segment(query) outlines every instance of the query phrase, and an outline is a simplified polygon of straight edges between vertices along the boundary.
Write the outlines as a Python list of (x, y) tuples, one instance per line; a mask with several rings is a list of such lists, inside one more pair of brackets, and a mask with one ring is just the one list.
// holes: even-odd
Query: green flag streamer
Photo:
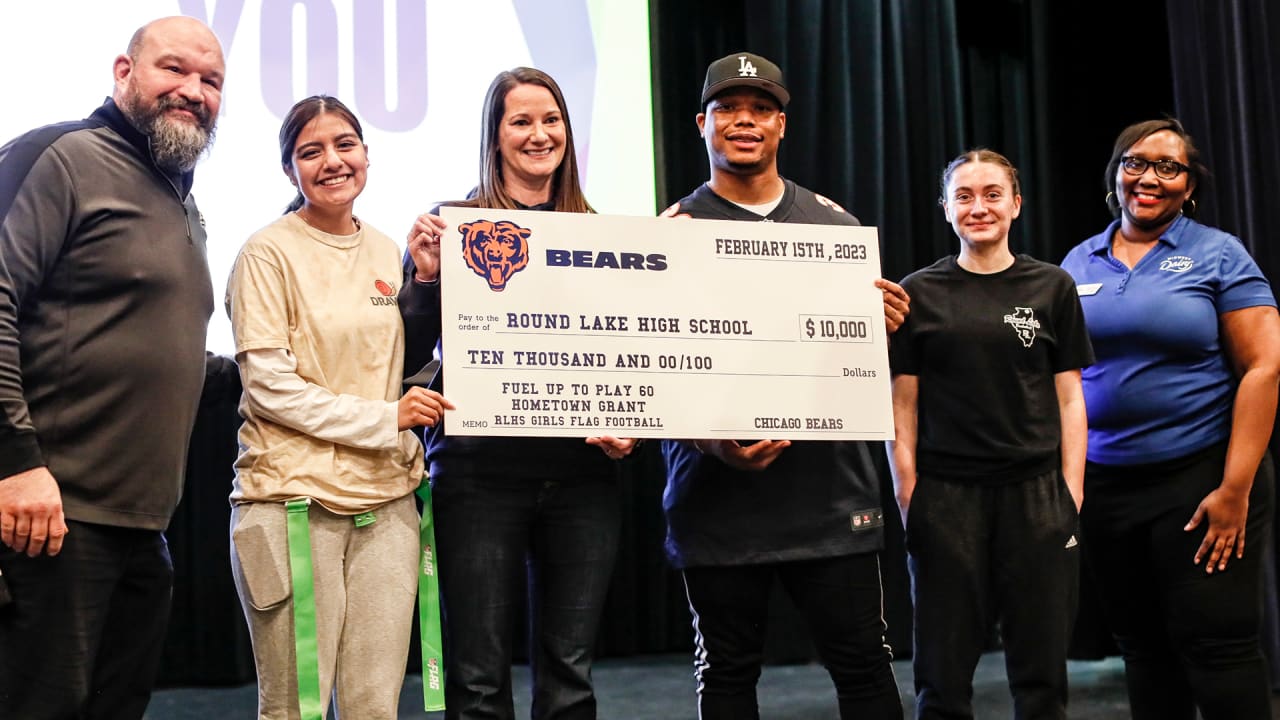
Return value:
[(422, 661), (424, 707), (426, 711), (440, 711), (445, 710), (443, 665), (436, 553), (431, 493), (428, 478), (424, 478), (416, 493), (423, 503), (420, 528), (420, 542), (422, 550), (419, 566), (419, 584), (418, 599)]
[(321, 720), (323, 716), (320, 693), (316, 628), (316, 612), (308, 511), (312, 499), (302, 498), (286, 502), (288, 544), (293, 592), (294, 633), (299, 709), (302, 720)]

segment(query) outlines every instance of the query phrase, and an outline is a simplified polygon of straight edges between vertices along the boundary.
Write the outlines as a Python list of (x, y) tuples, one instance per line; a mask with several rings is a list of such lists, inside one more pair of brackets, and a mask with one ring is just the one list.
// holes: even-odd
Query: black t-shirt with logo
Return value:
[(1094, 360), (1074, 282), (1064, 270), (1020, 254), (1009, 268), (994, 274), (975, 274), (961, 268), (953, 255), (909, 275), (902, 283), (911, 298), (911, 313), (890, 344), (890, 361), (892, 373), (919, 376), (919, 385), (916, 465), (919, 475), (991, 484), (1016, 481), (1051, 471), (1058, 464), (1061, 429), (1054, 374), (1090, 365)]

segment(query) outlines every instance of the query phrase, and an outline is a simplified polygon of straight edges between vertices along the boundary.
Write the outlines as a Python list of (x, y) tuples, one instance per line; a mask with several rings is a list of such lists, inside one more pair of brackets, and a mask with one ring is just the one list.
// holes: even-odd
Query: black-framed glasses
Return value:
[(1171, 180), (1176, 178), (1181, 173), (1189, 170), (1188, 166), (1173, 160), (1158, 160), (1152, 161), (1136, 156), (1126, 155), (1121, 157), (1121, 166), (1125, 173), (1134, 176), (1140, 176), (1144, 174), (1149, 166), (1154, 168), (1156, 176), (1163, 179)]

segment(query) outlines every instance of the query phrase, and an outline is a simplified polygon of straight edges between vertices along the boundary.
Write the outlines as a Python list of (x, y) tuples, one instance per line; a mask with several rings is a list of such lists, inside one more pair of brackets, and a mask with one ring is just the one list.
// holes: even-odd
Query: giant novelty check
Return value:
[(451, 435), (590, 436), (806, 440), (891, 439), (893, 430), (882, 294), (872, 283), (880, 275), (877, 234), (874, 228), (443, 208), (442, 289), (444, 393), (458, 408), (449, 414), (445, 430)]

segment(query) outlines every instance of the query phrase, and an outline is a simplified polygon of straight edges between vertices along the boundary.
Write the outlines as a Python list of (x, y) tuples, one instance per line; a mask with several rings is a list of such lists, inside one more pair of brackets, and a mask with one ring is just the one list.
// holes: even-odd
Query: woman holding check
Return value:
[[(620, 508), (614, 461), (631, 453), (635, 440), (612, 438), (512, 438), (447, 436), (445, 422), (429, 430), (425, 438), (432, 485), (445, 637), (447, 718), (513, 718), (510, 668), (517, 614), (524, 613), (527, 581), (534, 718), (595, 718), (596, 704), (590, 673), (597, 631), (616, 556)], [(572, 131), (563, 95), (553, 79), (539, 70), (522, 67), (499, 73), (488, 90), (484, 104), (479, 183), (469, 199), (449, 204), (464, 207), (592, 213), (579, 183)], [(428, 361), (440, 344), (440, 241), (446, 225), (434, 212), (420, 216), (409, 234), (404, 283), (399, 300), (407, 335), (405, 367), (415, 369)], [(441, 373), (431, 387), (442, 388)]]

